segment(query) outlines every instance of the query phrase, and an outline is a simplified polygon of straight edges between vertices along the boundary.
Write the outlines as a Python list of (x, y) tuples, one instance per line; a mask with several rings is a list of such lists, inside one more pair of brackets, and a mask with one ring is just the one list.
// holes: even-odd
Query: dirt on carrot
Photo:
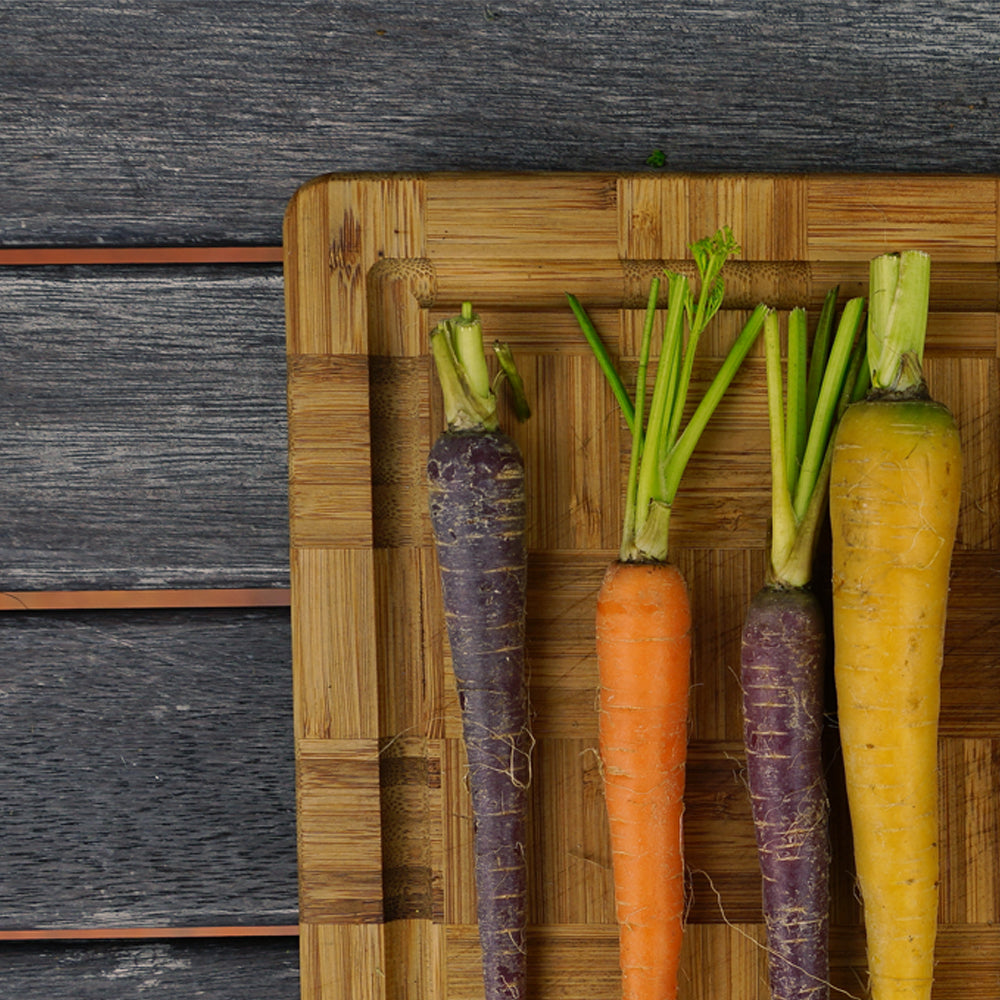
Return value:
[[(519, 446), (499, 429), (492, 385), (483, 355), (482, 330), (468, 303), (460, 316), (439, 326), (431, 340), (443, 391), (448, 427), (435, 441), (427, 460), (429, 508), (441, 578), (444, 613), (461, 714), (474, 824), (475, 881), (486, 1000), (524, 1000), (527, 995), (527, 793), (531, 772), (532, 739), (525, 659), (525, 601), (527, 570), (525, 536), (525, 467)], [(522, 388), (507, 349), (496, 344), (501, 369), (519, 394)], [(526, 416), (526, 402), (521, 398), (514, 407)]]
[(957, 526), (962, 461), (957, 431), (948, 411), (930, 402), (865, 402), (847, 413), (838, 433), (832, 480), (834, 627), (839, 728), (852, 821), (856, 870), (863, 903), (873, 1000), (915, 1000), (930, 997), (936, 932), (938, 879), (937, 742), (941, 672), (951, 554)]
[(837, 288), (827, 293), (814, 336), (810, 360), (807, 364), (806, 310), (796, 309), (788, 315), (786, 377), (782, 379), (781, 337), (776, 314), (764, 322), (772, 477), (772, 509), (767, 580), (748, 607), (742, 635), (741, 670), (747, 779), (762, 879), (762, 906), (767, 930), (768, 970), (772, 1000), (814, 1000), (828, 995), (828, 957), (830, 848), (827, 824), (829, 809), (823, 763), (824, 696), (827, 637), (825, 614), (811, 587), (817, 533), (826, 516), (832, 433), (838, 415), (865, 390), (867, 380), (858, 381), (864, 355), (864, 338), (858, 336), (863, 314), (862, 299), (849, 300), (834, 331)]

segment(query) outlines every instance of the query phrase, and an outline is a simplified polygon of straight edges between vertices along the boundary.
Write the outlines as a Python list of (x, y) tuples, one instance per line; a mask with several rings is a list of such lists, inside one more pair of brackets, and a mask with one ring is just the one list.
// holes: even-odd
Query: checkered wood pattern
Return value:
[[(744, 250), (727, 272), (730, 293), (695, 375), (706, 380), (756, 300), (817, 310), (828, 287), (839, 282), (842, 298), (865, 292), (869, 258), (887, 250), (921, 247), (933, 254), (933, 280), (926, 371), (932, 393), (956, 412), (967, 460), (947, 641), (940, 750), (942, 883), (936, 1000), (995, 998), (1000, 970), (1000, 406), (998, 398), (998, 181), (988, 177), (556, 175), (330, 175), (303, 186), (289, 204), (284, 235), (288, 358), (292, 598), (302, 937), (302, 988), (304, 1000), (475, 1000), (481, 996), (468, 804), (459, 727), (425, 502), (423, 460), (444, 419), (426, 343), (433, 324), (471, 298), (490, 337), (511, 342), (535, 409), (527, 425), (505, 424), (524, 449), (529, 483), (529, 653), (536, 738), (531, 826), (531, 982), (536, 1000), (615, 1000), (619, 982), (607, 835), (596, 752), (593, 606), (603, 570), (617, 548), (629, 437), (564, 300), (567, 290), (581, 297), (626, 371), (633, 371), (648, 279), (666, 263), (684, 268), (688, 242), (729, 224)], [(762, 580), (770, 488), (763, 357), (758, 344), (711, 423), (689, 467), (672, 522), (672, 556), (689, 580), (696, 619), (686, 833), (691, 902), (681, 1000), (766, 1000), (767, 988), (758, 873), (742, 769), (738, 642), (746, 604)], [(832, 983), (854, 997), (864, 994), (864, 950), (834, 727), (829, 734), (833, 848)]]

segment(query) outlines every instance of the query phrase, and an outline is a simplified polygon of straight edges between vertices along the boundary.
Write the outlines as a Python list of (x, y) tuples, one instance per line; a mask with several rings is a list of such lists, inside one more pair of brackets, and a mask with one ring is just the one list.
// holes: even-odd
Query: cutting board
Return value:
[[(530, 829), (530, 975), (532, 1000), (613, 1000), (619, 993), (608, 840), (597, 757), (592, 613), (603, 569), (617, 550), (629, 439), (615, 404), (564, 300), (567, 290), (581, 298), (625, 372), (633, 372), (649, 278), (666, 266), (689, 269), (687, 244), (728, 224), (743, 250), (726, 270), (727, 297), (695, 375), (708, 377), (755, 302), (807, 307), (814, 318), (827, 288), (839, 284), (841, 299), (866, 292), (868, 260), (880, 252), (916, 247), (931, 251), (933, 266), (926, 372), (932, 394), (955, 410), (966, 454), (965, 482), (948, 626), (940, 741), (942, 878), (936, 1000), (1000, 996), (1000, 401), (998, 397), (998, 180), (987, 177), (764, 176), (641, 174), (439, 174), (431, 175), (329, 175), (305, 184), (289, 202), (284, 231), (288, 367), (291, 571), (303, 997), (309, 1000), (474, 1000), (481, 996), (469, 811), (457, 710), (426, 508), (423, 461), (444, 417), (428, 353), (428, 331), (468, 298), (482, 315), (487, 338), (510, 342), (534, 406), (530, 422), (505, 424), (525, 451), (529, 487), (528, 639), (535, 738)], [(691, 898), (682, 973), (682, 1000), (767, 998), (759, 877), (742, 766), (739, 666), (740, 628), (748, 600), (764, 579), (769, 480), (763, 356), (758, 344), (712, 421), (689, 467), (672, 519), (672, 556), (690, 580), (695, 617), (686, 843)], [(833, 843), (832, 980), (836, 995), (864, 996), (865, 958), (831, 695), (829, 764)]]

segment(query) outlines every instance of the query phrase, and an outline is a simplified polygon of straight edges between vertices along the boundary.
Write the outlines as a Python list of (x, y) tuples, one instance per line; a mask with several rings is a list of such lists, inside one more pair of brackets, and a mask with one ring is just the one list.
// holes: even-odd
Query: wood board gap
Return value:
[(0, 941), (115, 940), (137, 940), (191, 938), (286, 937), (299, 936), (299, 925), (259, 925), (255, 926), (162, 927), (110, 928), (88, 928), (0, 930)]
[(290, 607), (290, 590), (286, 588), (222, 588), (212, 589), (20, 591), (0, 592), (0, 611), (99, 610), (134, 609), (276, 607)]
[(57, 247), (35, 248), (0, 248), (0, 266), (109, 265), (162, 264), (221, 264), (282, 263), (282, 246), (241, 247), (237, 246), (207, 246), (203, 247)]

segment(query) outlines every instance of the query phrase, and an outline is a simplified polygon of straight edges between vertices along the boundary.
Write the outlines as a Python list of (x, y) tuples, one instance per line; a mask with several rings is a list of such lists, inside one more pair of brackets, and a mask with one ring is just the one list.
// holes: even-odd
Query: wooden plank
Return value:
[[(4, 4), (5, 59), (0, 61), (0, 90), (7, 98), (0, 134), (6, 161), (0, 184), (5, 223), (0, 240), (9, 246), (95, 243), (277, 243), (284, 204), (302, 182), (331, 168), (350, 172), (383, 163), (402, 170), (549, 169), (555, 164), (583, 171), (640, 170), (653, 149), (662, 149), (670, 171), (809, 172), (843, 170), (879, 172), (994, 171), (1000, 127), (987, 102), (998, 83), (994, 10), (991, 0), (976, 0), (942, 11), (928, 0), (844, 7), (834, 19), (821, 1), (688, 8), (679, 31), (675, 11), (656, 0), (635, 0), (627, 7), (577, 0), (556, 6), (495, 3), (458, 8), (449, 0), (387, 5), (369, 0), (335, 6), (240, 0), (196, 6), (57, 0), (46, 4)], [(920, 100), (913, 100), (913, 80), (920, 80)]]
[(369, 374), (367, 361), (356, 355), (334, 356), (295, 356), (289, 360), (287, 390), (290, 433), (289, 455), (289, 501), (291, 509), (292, 545), (310, 544), (323, 547), (338, 543), (349, 546), (363, 546), (371, 542), (371, 419), (367, 404)]
[(374, 598), (372, 554), (364, 550), (292, 549), (293, 592), (311, 595), (308, 601), (293, 598), (292, 622), (293, 676), (295, 695), (295, 731), (297, 740), (378, 740), (378, 707), (375, 690), (376, 623), (370, 614)]
[(383, 958), (384, 924), (311, 923), (304, 922), (300, 931), (301, 953), (301, 1000), (332, 1000), (343, 995), (344, 984), (350, 983), (351, 996), (386, 1000), (389, 977)]
[(0, 457), (5, 473), (0, 482), (0, 542), (4, 554), (0, 583), (4, 590), (288, 587), (285, 366), (280, 269), (261, 267), (37, 268), (3, 270), (0, 418), (5, 428)]
[(834, 260), (866, 259), (880, 253), (915, 246), (925, 249), (936, 259), (977, 261), (997, 259), (997, 181), (995, 177), (953, 178), (928, 177), (884, 178), (859, 178), (849, 175), (811, 179), (808, 185), (808, 227), (810, 256)]
[[(616, 178), (601, 172), (590, 175), (538, 174), (505, 214), (496, 212), (497, 199), (504, 196), (504, 182), (488, 172), (483, 174), (439, 175), (427, 177), (426, 242), (428, 255), (438, 262), (491, 260), (508, 261), (543, 260), (550, 263), (558, 260), (617, 259)], [(459, 228), (453, 224), (460, 216), (466, 222)]]
[(379, 923), (382, 918), (382, 885), (381, 806), (379, 794), (379, 744), (360, 740), (300, 740), (297, 746), (296, 784), (299, 807), (300, 910), (303, 923)]
[(298, 943), (295, 938), (267, 940), (258, 938), (233, 941), (212, 941), (208, 947), (204, 942), (163, 940), (114, 943), (32, 943), (4, 944), (2, 957), (5, 987), (14, 996), (74, 997), (83, 1000), (139, 996), (146, 992), (164, 1000), (234, 1000), (299, 1000)]
[(4, 613), (0, 618), (0, 683), (5, 707), (0, 720), (0, 737), (7, 748), (0, 771), (0, 792), (5, 803), (0, 828), (5, 846), (0, 867), (6, 897), (0, 924), (5, 930), (287, 924), (297, 919), (289, 619), (287, 609), (177, 611)]

